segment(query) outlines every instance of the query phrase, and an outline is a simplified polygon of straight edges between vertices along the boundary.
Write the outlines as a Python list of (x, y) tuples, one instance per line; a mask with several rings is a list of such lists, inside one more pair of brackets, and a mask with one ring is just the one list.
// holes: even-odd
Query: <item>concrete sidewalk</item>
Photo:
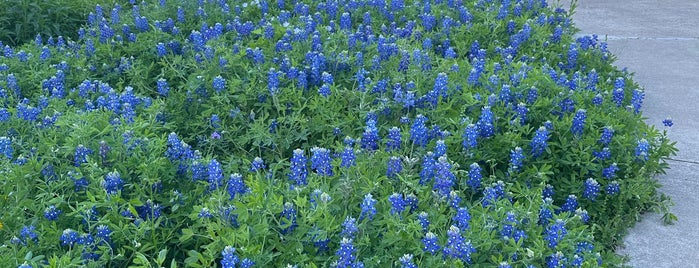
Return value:
[[(630, 265), (637, 267), (699, 267), (699, 0), (579, 0), (572, 20), (583, 35), (598, 34), (602, 40), (607, 38), (610, 50), (617, 58), (615, 65), (621, 68), (628, 67), (629, 71), (635, 73), (635, 81), (645, 88), (646, 97), (642, 111), (648, 122), (663, 130), (662, 120), (671, 115), (675, 124), (670, 130), (669, 137), (676, 142), (680, 151), (670, 162), (671, 169), (657, 178), (663, 186), (660, 191), (670, 196), (676, 205), (670, 209), (680, 218), (674, 225), (663, 225), (659, 214), (649, 212), (630, 231), (618, 253), (630, 257)], [(569, 10), (569, 1), (561, 1), (561, 7)]]

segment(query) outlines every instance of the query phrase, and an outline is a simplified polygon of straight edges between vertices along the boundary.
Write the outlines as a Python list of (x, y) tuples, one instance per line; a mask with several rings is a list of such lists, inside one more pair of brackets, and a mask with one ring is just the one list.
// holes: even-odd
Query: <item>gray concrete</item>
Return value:
[[(669, 195), (676, 205), (670, 210), (680, 218), (674, 225), (663, 225), (658, 213), (647, 213), (630, 231), (618, 253), (629, 256), (631, 265), (635, 267), (699, 267), (699, 1), (693, 0), (580, 0), (573, 19), (582, 34), (598, 34), (601, 38), (608, 37), (609, 49), (618, 57), (615, 65), (635, 73), (635, 81), (645, 88), (646, 96), (643, 111), (648, 123), (663, 129), (662, 120), (668, 116), (673, 118), (675, 125), (670, 129), (669, 137), (676, 141), (680, 152), (670, 162), (671, 167), (665, 175), (656, 176), (662, 185), (661, 192)], [(563, 2), (563, 7), (567, 9), (568, 5)]]

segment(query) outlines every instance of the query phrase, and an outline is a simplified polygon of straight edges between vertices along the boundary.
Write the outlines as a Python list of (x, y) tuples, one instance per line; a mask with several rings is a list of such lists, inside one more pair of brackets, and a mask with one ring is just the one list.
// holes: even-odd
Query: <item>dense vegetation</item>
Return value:
[(510, 267), (586, 267), (623, 264), (613, 250), (641, 212), (667, 204), (656, 192), (659, 185), (652, 176), (668, 167), (663, 160), (677, 151), (664, 132), (644, 123), (641, 110), (644, 94), (628, 73), (612, 67), (613, 56), (596, 36), (575, 37), (568, 11), (551, 8), (542, 0), (391, 0), (164, 1), (102, 5), (93, 8), (74, 39), (40, 34), (23, 46), (4, 45), (0, 65), (0, 212), (0, 267), (134, 266), (311, 267), (431, 267), (472, 265)]

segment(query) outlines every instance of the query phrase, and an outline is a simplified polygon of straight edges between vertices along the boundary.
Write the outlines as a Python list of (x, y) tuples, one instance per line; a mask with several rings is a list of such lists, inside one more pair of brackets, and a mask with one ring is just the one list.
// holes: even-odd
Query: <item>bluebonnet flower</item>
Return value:
[(547, 183), (542, 191), (542, 196), (544, 199), (549, 198), (553, 198), (554, 193), (554, 188), (552, 185), (548, 184)]
[(219, 187), (223, 185), (223, 171), (221, 167), (221, 165), (216, 159), (212, 159), (209, 163), (207, 167), (208, 169), (208, 178), (207, 180), (209, 184), (209, 190), (215, 190)]
[(600, 190), (600, 186), (598, 182), (594, 179), (593, 178), (589, 178), (585, 181), (584, 186), (583, 197), (588, 199), (594, 202), (598, 195)]
[(284, 204), (284, 208), (280, 215), (282, 219), (281, 224), (282, 224), (281, 229), (282, 234), (287, 234), (293, 232), (298, 225), (296, 221), (297, 217), (296, 212), (297, 214), (295, 207), (294, 209), (294, 205), (288, 202)]
[(470, 165), (468, 174), (469, 180), (468, 178), (467, 184), (471, 189), (475, 191), (481, 187), (482, 172), (482, 168), (476, 163), (474, 163)]
[(4, 122), (8, 121), (11, 116), (11, 113), (6, 109), (8, 108), (0, 108), (0, 122)]
[(567, 260), (562, 252), (559, 251), (555, 253), (546, 258), (546, 264), (548, 268), (554, 268), (565, 267), (565, 262), (566, 264)]
[(241, 175), (237, 173), (233, 173), (235, 174), (231, 174), (227, 184), (227, 190), (230, 196), (231, 200), (235, 198), (236, 194), (241, 195), (247, 193), (249, 190), (244, 181), (243, 180), (242, 175)]
[(30, 265), (25, 261), (25, 262), (17, 267), (18, 268), (34, 268)]
[(307, 184), (306, 180), (308, 171), (307, 168), (307, 159), (302, 149), (295, 149), (292, 157), (290, 161), (291, 165), (290, 168), (290, 172), (288, 176), (289, 179), (292, 183), (292, 189), (293, 185), (302, 186)]
[(573, 69), (576, 65), (578, 56), (577, 45), (576, 43), (572, 43), (569, 45), (568, 56), (568, 67), (569, 69)]
[(514, 172), (518, 172), (523, 166), (523, 161), (525, 158), (523, 151), (521, 147), (517, 147), (513, 150), (511, 150), (510, 155), (510, 169)]
[(222, 268), (235, 268), (239, 261), (239, 257), (237, 256), (235, 248), (231, 246), (226, 246), (222, 252), (222, 257), (221, 264)]
[(354, 217), (347, 216), (345, 220), (342, 225), (343, 229), (340, 235), (344, 238), (347, 238), (354, 239), (356, 234), (359, 230), (357, 226), (357, 221)]
[(574, 195), (569, 195), (564, 204), (561, 206), (560, 211), (561, 212), (573, 212), (578, 208), (578, 204), (577, 197)]
[(611, 141), (614, 133), (614, 129), (610, 126), (607, 126), (603, 128), (602, 133), (599, 140), (597, 141), (601, 144), (607, 146)]
[(609, 167), (603, 169), (602, 176), (607, 179), (612, 179), (616, 177), (616, 173), (619, 169), (616, 163), (612, 163)]
[(449, 204), (452, 208), (457, 209), (460, 207), (460, 202), (461, 204), (462, 199), (456, 191), (452, 190), (447, 198), (447, 199), (449, 202)]
[(14, 151), (13, 147), (12, 146), (12, 142), (9, 137), (2, 136), (4, 137), (0, 137), (0, 154), (4, 155), (7, 159), (12, 159)]
[(103, 180), (102, 185), (106, 191), (108, 195), (112, 195), (116, 194), (123, 189), (123, 187), (124, 181), (122, 180), (120, 175), (118, 171), (113, 171), (105, 175), (105, 179)]
[(399, 258), (399, 262), (401, 263), (401, 268), (418, 268), (418, 266), (412, 261), (413, 257), (413, 255), (411, 254), (406, 254)]
[(642, 91), (638, 89), (635, 89), (632, 93), (631, 105), (632, 105), (634, 112), (635, 113), (639, 113), (640, 111), (641, 106), (643, 102), (644, 96), (645, 98), (645, 93)]
[(356, 157), (355, 152), (353, 147), (348, 146), (347, 145), (341, 154), (341, 167), (348, 168), (352, 166), (356, 165)]
[(406, 203), (402, 195), (398, 193), (394, 193), (390, 196), (389, 196), (388, 200), (391, 204), (391, 209), (390, 213), (393, 214), (399, 214), (403, 212), (405, 208)]
[(21, 241), (22, 244), (26, 245), (30, 240), (36, 243), (39, 241), (38, 235), (35, 231), (36, 229), (34, 225), (30, 225), (28, 226), (23, 226), (20, 231), (20, 235)]
[(465, 207), (461, 207), (457, 209), (457, 213), (452, 217), (452, 221), (455, 225), (457, 227), (462, 230), (467, 229), (469, 229), (469, 222), (471, 218), (467, 208)]
[(44, 210), (44, 216), (47, 220), (52, 221), (56, 221), (62, 212), (60, 209), (55, 209), (57, 208), (53, 205), (51, 205)]
[(620, 192), (620, 185), (617, 181), (613, 181), (609, 183), (606, 188), (606, 193), (609, 195), (614, 195)]
[(390, 152), (395, 150), (399, 150), (401, 146), (402, 141), (401, 140), (402, 136), (401, 135), (400, 129), (396, 127), (394, 127), (389, 130), (387, 138), (386, 147), (386, 151)]
[(159, 78), (157, 82), (157, 90), (158, 94), (162, 96), (167, 97), (170, 89), (166, 80), (162, 78)]
[(263, 171), (266, 167), (266, 166), (263, 159), (259, 157), (255, 157), (251, 163), (250, 171), (253, 172), (259, 171)]
[(587, 116), (586, 114), (586, 110), (582, 109), (579, 109), (574, 116), (571, 128), (571, 132), (576, 136), (580, 137), (583, 133), (584, 128)]
[(474, 148), (477, 146), (478, 142), (477, 140), (479, 131), (476, 126), (477, 125), (472, 124), (468, 124), (464, 131), (464, 133), (462, 136), (463, 141), (462, 142), (463, 149), (468, 151), (469, 149)]
[(404, 202), (405, 200), (405, 205), (409, 207), (409, 212), (412, 213), (418, 208), (418, 200), (417, 196), (411, 193), (406, 195), (405, 194)]
[(351, 239), (344, 237), (340, 243), (340, 246), (336, 253), (338, 257), (335, 267), (342, 268), (346, 268), (363, 267), (362, 263), (357, 261), (356, 250)]
[(424, 246), (423, 247), (423, 251), (426, 252), (430, 253), (434, 255), (440, 250), (440, 246), (439, 246), (437, 237), (434, 233), (430, 232), (427, 232), (425, 236), (422, 240)]
[(401, 159), (400, 158), (396, 156), (391, 156), (393, 157), (390, 157), (387, 163), (387, 167), (386, 176), (389, 178), (394, 178), (401, 172), (403, 168)]
[(504, 182), (500, 181), (496, 182), (498, 183), (495, 183), (491, 186), (487, 187), (483, 190), (482, 207), (489, 207), (494, 206), (497, 201), (502, 198), (505, 197), (504, 186), (505, 188)]
[(554, 224), (549, 225), (546, 229), (544, 235), (544, 240), (547, 241), (547, 245), (552, 249), (557, 247), (559, 242), (561, 242), (568, 233), (563, 220), (557, 219)]
[(586, 224), (589, 222), (590, 218), (590, 217), (587, 211), (580, 208), (578, 208), (577, 210), (576, 208), (575, 215), (579, 217), (580, 217), (581, 221)]
[(539, 156), (546, 150), (547, 146), (548, 135), (548, 131), (546, 127), (542, 126), (536, 132), (530, 144), (532, 148), (532, 156), (535, 158)]
[(268, 73), (268, 90), (272, 96), (277, 95), (275, 94), (279, 92), (279, 87), (280, 83), (279, 78), (279, 73), (281, 73), (275, 70), (277, 69), (271, 68), (270, 69)]
[(330, 156), (330, 151), (325, 148), (313, 147), (311, 150), (312, 154), (311, 159), (311, 169), (321, 176), (332, 176), (334, 175), (333, 171), (333, 167), (331, 162), (332, 160)]
[(156, 46), (156, 50), (158, 58), (159, 57), (163, 57), (167, 54), (167, 50), (165, 44), (161, 42), (159, 42)]
[(447, 232), (447, 244), (444, 246), (443, 251), (445, 257), (459, 259), (465, 263), (471, 264), (471, 254), (476, 252), (476, 249), (472, 246), (470, 242), (466, 241), (464, 237), (461, 234), (461, 230), (457, 227), (452, 225)]
[(439, 139), (436, 143), (434, 153), (435, 153), (435, 157), (440, 157), (446, 155), (447, 149), (447, 147), (444, 141), (444, 140)]
[(635, 155), (637, 160), (646, 161), (649, 159), (649, 154), (650, 146), (649, 142), (645, 139), (642, 139), (637, 142), (637, 146), (635, 150)]
[(593, 154), (593, 156), (601, 160), (607, 160), (611, 158), (611, 152), (609, 148), (610, 147), (605, 147), (600, 151), (596, 151), (595, 149), (592, 154)]
[(330, 96), (331, 94), (332, 93), (328, 84), (323, 84), (318, 90), (318, 92), (321, 96), (326, 98)]
[(428, 119), (424, 115), (418, 114), (413, 122), (413, 124), (410, 130), (410, 140), (414, 142), (417, 146), (425, 147), (429, 140), (428, 133), (428, 129), (425, 124)]
[(479, 134), (481, 137), (485, 137), (485, 138), (493, 136), (495, 134), (494, 129), (494, 118), (490, 106), (485, 106), (482, 110), (481, 114), (477, 123), (478, 131), (479, 129)]
[(76, 147), (74, 157), (74, 164), (77, 168), (78, 167), (83, 163), (87, 163), (87, 155), (92, 154), (92, 150), (80, 144)]
[(375, 206), (377, 200), (373, 199), (373, 196), (369, 193), (367, 194), (366, 194), (360, 206), (361, 207), (361, 211), (360, 215), (359, 220), (361, 220), (366, 217), (371, 221), (377, 212)]
[(217, 75), (219, 76), (214, 77), (212, 84), (213, 89), (217, 92), (219, 93), (225, 89), (226, 85), (226, 81), (221, 75)]
[(71, 229), (65, 229), (62, 233), (59, 239), (61, 243), (61, 245), (66, 246), (72, 247), (78, 240), (78, 233), (75, 231)]
[(152, 219), (156, 219), (160, 217), (162, 212), (162, 206), (156, 203), (149, 199), (141, 206), (136, 206), (135, 208), (140, 218), (146, 220)]
[(423, 211), (418, 214), (418, 220), (424, 232), (427, 232), (430, 224), (430, 222), (428, 218), (428, 213), (427, 213)]
[(437, 191), (440, 195), (444, 196), (448, 195), (452, 188), (455, 182), (456, 177), (451, 170), (451, 165), (447, 159), (445, 155), (439, 158), (437, 163), (435, 167), (435, 181), (433, 186), (433, 190)]
[(378, 142), (379, 138), (375, 120), (371, 119), (366, 122), (366, 126), (363, 135), (361, 139), (361, 148), (371, 151), (374, 151), (378, 149)]
[(527, 114), (529, 111), (529, 110), (524, 103), (519, 103), (514, 109), (516, 116), (515, 118), (519, 118), (519, 119), (518, 123), (521, 125), (525, 125), (526, 123), (527, 118)]
[(96, 232), (95, 236), (100, 239), (108, 243), (111, 241), (111, 237), (112, 230), (106, 225), (98, 225), (96, 228)]
[[(668, 117), (662, 121), (663, 125), (667, 127), (671, 127), (673, 126), (673, 122), (671, 118), (669, 117)], [(0, 123), (1, 122), (4, 120), (0, 119)], [(1, 115), (0, 117), (1, 119)]]

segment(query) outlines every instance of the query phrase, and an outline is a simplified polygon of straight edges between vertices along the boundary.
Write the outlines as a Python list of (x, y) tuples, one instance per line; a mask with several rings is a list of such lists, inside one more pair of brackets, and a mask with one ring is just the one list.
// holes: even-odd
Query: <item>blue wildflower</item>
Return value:
[(57, 220), (62, 211), (58, 209), (53, 205), (51, 205), (44, 210), (44, 216), (47, 220), (52, 221), (53, 221)]
[(428, 213), (427, 213), (423, 211), (418, 214), (418, 220), (424, 232), (427, 232), (430, 224), (430, 222), (428, 218)]
[(635, 150), (635, 155), (637, 160), (646, 161), (649, 159), (649, 154), (650, 146), (649, 142), (645, 139), (642, 139), (637, 142), (637, 146)]
[(103, 180), (102, 185), (106, 191), (108, 195), (112, 195), (116, 194), (123, 189), (123, 186), (124, 182), (121, 178), (120, 174), (116, 171), (113, 171), (105, 175), (105, 179)]
[(583, 197), (588, 199), (594, 202), (598, 195), (600, 190), (600, 186), (598, 182), (594, 179), (593, 178), (589, 178), (585, 181), (584, 186)]
[(9, 137), (2, 136), (4, 137), (0, 137), (0, 154), (4, 155), (7, 159), (12, 159), (13, 157), (14, 150), (12, 146), (12, 142)]
[(279, 91), (279, 84), (280, 86), (279, 77), (279, 73), (281, 73), (277, 71), (273, 68), (270, 68), (269, 72), (268, 73), (268, 90), (272, 96), (276, 95)]
[(289, 180), (291, 181), (293, 185), (302, 186), (307, 184), (306, 180), (308, 171), (307, 168), (307, 159), (302, 149), (295, 149), (292, 157), (290, 161), (291, 165), (290, 168), (290, 172), (288, 176)]
[(614, 133), (614, 129), (610, 126), (607, 126), (603, 128), (602, 133), (599, 140), (597, 141), (601, 144), (607, 146), (611, 141)]
[(244, 181), (243, 180), (242, 175), (241, 175), (237, 173), (233, 173), (235, 174), (231, 174), (229, 179), (227, 183), (227, 190), (230, 196), (231, 200), (235, 198), (236, 194), (241, 195), (247, 193), (249, 190)]
[(361, 220), (366, 217), (371, 221), (377, 212), (375, 206), (377, 200), (373, 199), (373, 196), (369, 193), (367, 194), (366, 194), (360, 206), (361, 207), (361, 211), (360, 215), (359, 220)]
[(74, 164), (77, 168), (78, 167), (83, 163), (87, 163), (87, 155), (92, 154), (92, 150), (88, 148), (81, 144), (76, 147), (74, 157)]
[(423, 185), (431, 180), (435, 175), (437, 162), (436, 161), (433, 153), (431, 152), (427, 152), (423, 157), (422, 161), (422, 165), (420, 173), (420, 180), (418, 184)]
[(399, 214), (403, 212), (405, 208), (406, 203), (402, 195), (398, 193), (394, 193), (390, 196), (389, 196), (388, 200), (391, 204), (391, 209), (390, 213), (393, 214)]
[(65, 229), (62, 233), (59, 239), (59, 240), (63, 246), (67, 246), (71, 247), (77, 243), (78, 239), (78, 233), (75, 231), (71, 229)]
[(389, 130), (387, 138), (386, 147), (386, 151), (389, 152), (396, 150), (399, 150), (401, 146), (401, 140), (402, 136), (401, 135), (400, 129), (396, 127), (394, 127)]
[(477, 139), (479, 131), (476, 126), (477, 125), (472, 124), (468, 124), (464, 131), (464, 133), (462, 136), (463, 141), (462, 142), (462, 147), (467, 151), (472, 148), (476, 147), (478, 143)]
[(330, 151), (325, 148), (313, 147), (311, 150), (312, 154), (311, 159), (311, 169), (317, 174), (323, 176), (334, 176), (333, 167), (331, 162)]
[(429, 141), (428, 130), (425, 124), (428, 119), (424, 115), (418, 114), (413, 122), (413, 124), (410, 130), (410, 140), (414, 142), (417, 146), (425, 147)]
[(401, 263), (401, 268), (418, 268), (418, 266), (412, 261), (413, 257), (413, 255), (411, 254), (406, 254), (399, 258), (399, 262)]
[(586, 110), (582, 109), (579, 109), (574, 116), (571, 128), (571, 133), (572, 131), (573, 135), (578, 137), (582, 135), (583, 133), (584, 128), (587, 116), (586, 114)]
[(96, 227), (96, 231), (95, 236), (100, 239), (108, 243), (111, 241), (111, 237), (112, 230), (106, 225), (99, 225)]
[(296, 221), (297, 217), (296, 212), (296, 208), (295, 210), (294, 205), (288, 202), (284, 204), (284, 208), (282, 212), (280, 214), (281, 219), (282, 217), (281, 224), (281, 230), (282, 234), (287, 234), (293, 232), (298, 225)]
[(352, 166), (356, 165), (356, 157), (355, 153), (354, 148), (348, 146), (347, 145), (341, 154), (341, 167), (348, 168)]
[(361, 139), (361, 148), (371, 151), (374, 151), (378, 149), (378, 140), (379, 142), (378, 130), (376, 126), (376, 120), (371, 119), (366, 122), (366, 125), (363, 135)]
[(477, 124), (480, 136), (485, 138), (493, 136), (495, 134), (494, 127), (493, 122), (494, 124), (494, 117), (492, 112), (490, 106), (485, 106), (483, 108)]
[[(671, 127), (673, 126), (673, 122), (671, 118), (669, 117), (668, 117), (662, 121), (663, 125), (667, 127)], [(0, 123), (1, 122), (4, 120), (0, 119)], [(0, 118), (2, 117), (1, 115)]]
[(578, 208), (578, 204), (577, 197), (574, 195), (569, 195), (564, 204), (561, 206), (560, 211), (561, 212), (573, 212)]
[(645, 93), (642, 91), (638, 89), (635, 89), (632, 93), (631, 106), (633, 107), (634, 113), (639, 113), (640, 111), (641, 106), (643, 102), (644, 96), (645, 98)]
[(609, 148), (610, 147), (605, 147), (600, 151), (596, 151), (595, 149), (592, 154), (593, 154), (593, 156), (601, 160), (607, 160), (611, 158), (611, 152)]
[(231, 246), (226, 246), (222, 252), (222, 257), (221, 264), (222, 268), (235, 268), (239, 261), (239, 258), (236, 253), (236, 249)]
[(523, 166), (523, 161), (525, 158), (523, 151), (521, 147), (517, 147), (513, 150), (511, 150), (510, 155), (510, 169), (514, 172), (518, 172)]
[(532, 156), (535, 158), (539, 156), (545, 152), (547, 145), (548, 135), (548, 131), (546, 127), (542, 126), (536, 132), (530, 144), (532, 148)]
[(152, 219), (156, 219), (160, 217), (161, 215), (162, 209), (163, 207), (149, 199), (145, 202), (145, 204), (141, 206), (136, 206), (136, 210), (140, 218), (145, 220)]
[(393, 156), (391, 157), (390, 157), (387, 163), (387, 167), (386, 176), (389, 178), (394, 178), (401, 172), (403, 168), (401, 159), (399, 157)]
[(556, 248), (558, 245), (564, 238), (568, 233), (563, 220), (557, 219), (554, 224), (549, 225), (546, 229), (544, 235), (544, 240), (547, 241), (548, 248)]
[(344, 237), (340, 243), (340, 246), (336, 253), (338, 257), (335, 267), (342, 268), (346, 268), (363, 267), (362, 263), (357, 261), (356, 250), (351, 239)]
[(430, 253), (434, 255), (440, 250), (440, 246), (439, 246), (437, 237), (434, 233), (430, 232), (427, 232), (425, 236), (422, 240), (424, 246), (423, 247), (423, 251), (426, 252)]
[(214, 77), (212, 84), (213, 89), (218, 93), (219, 93), (225, 89), (226, 85), (226, 81), (221, 75), (217, 75), (219, 76)]
[(207, 167), (208, 169), (208, 178), (207, 180), (209, 184), (209, 190), (215, 190), (219, 187), (223, 185), (223, 171), (221, 167), (221, 165), (216, 159), (212, 159), (209, 163)]
[(608, 195), (614, 195), (620, 192), (620, 184), (616, 181), (611, 181), (607, 186), (605, 190)]
[(347, 216), (345, 220), (342, 225), (343, 229), (340, 235), (344, 238), (347, 238), (354, 239), (356, 234), (359, 230), (357, 226), (357, 221), (354, 217)]
[(435, 153), (435, 157), (440, 157), (446, 155), (447, 149), (447, 145), (446, 147), (445, 141), (440, 139), (436, 143), (434, 153)]
[(435, 181), (433, 186), (433, 190), (437, 191), (440, 195), (444, 196), (448, 195), (451, 191), (456, 179), (455, 175), (452, 173), (451, 168), (452, 166), (444, 155), (438, 159), (438, 161), (435, 167)]
[(467, 229), (469, 229), (469, 222), (471, 218), (471, 217), (466, 207), (461, 207), (457, 209), (457, 213), (452, 217), (452, 221), (456, 226), (457, 227), (462, 230)]
[(213, 217), (213, 215), (209, 209), (205, 207), (203, 207), (198, 214), (198, 218), (203, 219), (208, 219)]
[(472, 246), (470, 242), (466, 241), (464, 237), (461, 234), (461, 230), (457, 227), (452, 225), (447, 232), (447, 244), (443, 247), (443, 252), (446, 257), (457, 259), (469, 264), (471, 263), (471, 254), (476, 252), (476, 249)]
[(263, 171), (266, 167), (266, 166), (263, 159), (259, 157), (255, 157), (251, 163), (250, 171), (253, 172), (259, 171)]
[(474, 163), (470, 165), (468, 174), (469, 178), (467, 182), (467, 184), (471, 189), (475, 191), (481, 187), (482, 172), (482, 168), (476, 163)]
[(612, 179), (616, 177), (616, 172), (619, 171), (618, 165), (616, 163), (612, 163), (609, 167), (603, 169), (602, 176), (607, 179)]

